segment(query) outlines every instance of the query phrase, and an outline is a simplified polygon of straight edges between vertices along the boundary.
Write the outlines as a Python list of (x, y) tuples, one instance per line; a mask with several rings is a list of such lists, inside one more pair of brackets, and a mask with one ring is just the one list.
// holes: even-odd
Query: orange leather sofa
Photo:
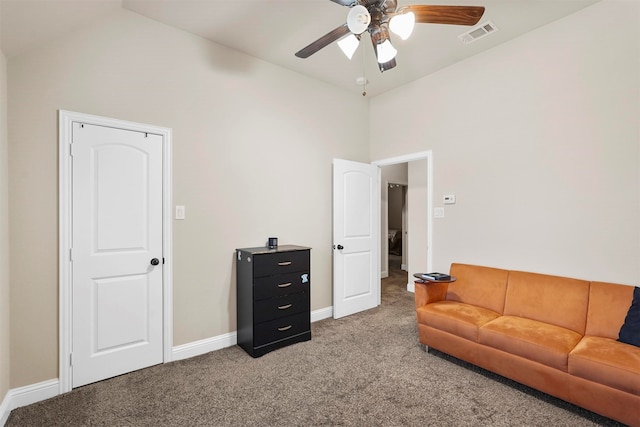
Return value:
[(415, 283), (415, 300), (420, 343), (433, 348), (599, 414), (632, 426), (640, 426), (640, 348), (616, 340), (632, 301), (634, 287), (630, 286), (461, 264), (452, 264), (450, 272), (457, 280), (451, 283)]

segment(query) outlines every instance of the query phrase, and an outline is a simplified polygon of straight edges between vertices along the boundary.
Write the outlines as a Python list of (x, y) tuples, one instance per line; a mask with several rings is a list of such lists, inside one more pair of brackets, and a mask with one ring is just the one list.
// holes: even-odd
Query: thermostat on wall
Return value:
[(456, 196), (454, 195), (447, 195), (443, 196), (443, 203), (446, 204), (455, 204), (456, 200)]

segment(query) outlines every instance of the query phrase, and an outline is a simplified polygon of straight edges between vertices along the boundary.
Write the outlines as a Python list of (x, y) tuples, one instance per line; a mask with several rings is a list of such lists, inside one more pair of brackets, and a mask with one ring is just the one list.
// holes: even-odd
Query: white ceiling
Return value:
[(406, 42), (392, 36), (392, 42), (398, 50), (397, 67), (384, 73), (379, 72), (368, 36), (364, 35), (360, 47), (350, 62), (334, 43), (306, 59), (296, 58), (294, 53), (345, 22), (349, 9), (329, 0), (0, 0), (0, 46), (7, 57), (11, 58), (65, 33), (90, 24), (120, 8), (124, 8), (280, 66), (326, 82), (356, 93), (362, 92), (362, 88), (356, 84), (356, 78), (364, 75), (368, 79), (367, 94), (372, 96), (417, 79), (575, 12), (601, 0), (398, 0), (399, 5), (426, 4), (485, 6), (486, 10), (478, 25), (491, 20), (500, 30), (467, 46), (457, 38), (472, 27), (431, 24), (417, 24), (413, 34)]

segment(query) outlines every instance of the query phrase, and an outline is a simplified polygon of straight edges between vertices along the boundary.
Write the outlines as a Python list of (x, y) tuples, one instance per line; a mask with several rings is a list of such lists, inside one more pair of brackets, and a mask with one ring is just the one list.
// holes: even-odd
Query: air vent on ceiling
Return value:
[(492, 21), (488, 21), (472, 29), (465, 33), (458, 36), (459, 40), (465, 44), (469, 44), (489, 35), (499, 30)]

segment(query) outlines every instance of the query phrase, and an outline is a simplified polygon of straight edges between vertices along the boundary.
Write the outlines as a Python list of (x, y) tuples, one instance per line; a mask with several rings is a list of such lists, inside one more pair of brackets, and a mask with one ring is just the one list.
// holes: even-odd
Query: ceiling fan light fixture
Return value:
[(381, 73), (382, 72), (387, 71), (396, 67), (397, 65), (395, 58), (390, 61), (385, 63), (379, 63), (378, 65)]
[(369, 12), (366, 7), (360, 5), (352, 7), (348, 14), (347, 19), (347, 25), (350, 31), (354, 34), (360, 34), (364, 32), (368, 27), (371, 21), (371, 17)]
[(342, 51), (348, 59), (352, 59), (353, 56), (359, 45), (360, 39), (359, 35), (350, 34), (337, 42), (338, 45)]
[(389, 23), (389, 27), (392, 32), (397, 35), (403, 40), (407, 40), (411, 35), (415, 25), (415, 13), (411, 12), (396, 15), (392, 17)]
[(397, 50), (393, 47), (389, 39), (387, 39), (381, 43), (376, 46), (377, 52), (377, 61), (381, 64), (387, 63), (395, 58), (397, 54)]

